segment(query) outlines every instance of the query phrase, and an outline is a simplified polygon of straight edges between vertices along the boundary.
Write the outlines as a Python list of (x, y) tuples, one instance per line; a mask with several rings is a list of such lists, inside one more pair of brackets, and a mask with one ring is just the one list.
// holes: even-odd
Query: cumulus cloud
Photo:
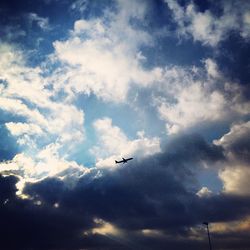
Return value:
[(250, 174), (249, 164), (250, 160), (249, 155), (249, 151), (250, 125), (250, 121), (243, 123), (235, 124), (231, 127), (230, 131), (219, 139), (214, 141), (215, 144), (223, 147), (227, 160), (225, 167), (219, 171), (219, 176), (223, 183), (224, 192), (231, 193), (242, 195), (250, 195), (249, 187), (248, 182)]
[(179, 131), (184, 130), (204, 124), (214, 123), (231, 122), (235, 119), (240, 119), (249, 114), (249, 101), (244, 96), (244, 87), (242, 87), (236, 83), (229, 82), (223, 74), (218, 69), (218, 65), (210, 58), (204, 60), (204, 68), (201, 68), (194, 71), (193, 68), (172, 67), (166, 67), (161, 73), (161, 78), (155, 88), (162, 91), (159, 95), (159, 90), (154, 97), (154, 103), (160, 116), (166, 123), (167, 132), (170, 134), (178, 133)]
[(37, 123), (42, 126), (47, 127), (48, 127), (48, 124), (44, 116), (36, 109), (29, 108), (26, 104), (24, 104), (21, 100), (3, 97), (0, 97), (0, 101), (1, 109), (7, 112), (12, 113), (18, 116), (25, 117), (30, 121), (33, 122)]
[(6, 44), (1, 44), (0, 51), (3, 59), (0, 65), (1, 79), (7, 84), (5, 86), (1, 84), (2, 88), (0, 89), (1, 93), (0, 104), (1, 102), (1, 109), (14, 114), (25, 118), (31, 123), (33, 123), (50, 133), (54, 133), (61, 137), (61, 140), (70, 140), (71, 137), (79, 138), (83, 137), (82, 127), (84, 119), (84, 115), (82, 111), (80, 111), (73, 105), (64, 101), (53, 101), (53, 92), (49, 91), (47, 81), (49, 80), (42, 77), (42, 70), (38, 67), (33, 68), (25, 66), (26, 60), (22, 52)]
[[(28, 121), (38, 125), (50, 132), (57, 132), (55, 133), (63, 132), (63, 129), (71, 124), (75, 124), (80, 129), (83, 123), (83, 113), (71, 104), (65, 103), (62, 101), (52, 101), (52, 93), (47, 88), (46, 79), (41, 76), (41, 69), (37, 67), (33, 68), (25, 66), (25, 59), (22, 54), (23, 53), (5, 44), (1, 44), (1, 53), (3, 60), (0, 66), (2, 80), (6, 82), (6, 86), (1, 88), (1, 109), (19, 116), (25, 117)], [(48, 122), (49, 120), (53, 120), (53, 122)]]
[[(47, 79), (41, 75), (41, 68), (37, 67), (34, 68), (26, 66), (26, 60), (22, 51), (7, 44), (1, 44), (0, 49), (2, 60), (0, 65), (1, 79), (1, 87), (0, 108), (4, 113), (6, 118), (5, 126), (16, 139), (18, 144), (22, 147), (24, 152), (13, 157), (12, 162), (5, 162), (1, 163), (1, 171), (10, 171), (15, 170), (14, 172), (19, 174), (25, 181), (25, 178), (34, 181), (43, 177), (55, 175), (69, 168), (78, 168), (81, 173), (80, 167), (74, 162), (65, 160), (67, 155), (78, 143), (84, 140), (84, 133), (83, 129), (84, 117), (83, 111), (78, 110), (73, 104), (67, 103), (63, 100), (53, 99), (53, 93), (47, 89)], [(50, 154), (45, 155), (46, 150), (51, 150)], [(71, 143), (73, 139), (75, 144)]]
[(203, 84), (199, 82), (195, 82), (189, 86), (184, 87), (180, 92), (176, 95), (177, 103), (162, 103), (159, 108), (159, 112), (162, 118), (168, 122), (167, 129), (169, 133), (177, 133), (181, 128), (190, 127), (195, 124), (204, 122), (209, 121), (213, 121), (223, 119), (222, 115), (226, 107), (226, 102), (222, 94), (217, 91), (210, 92), (206, 91)]
[(11, 133), (12, 135), (17, 136), (24, 134), (38, 134), (38, 135), (43, 133), (40, 127), (35, 124), (30, 123), (19, 123), (21, 122), (16, 123), (10, 122), (5, 124), (7, 128)]
[(219, 176), (223, 183), (223, 187), (225, 192), (230, 193), (249, 196), (250, 194), (249, 184), (250, 172), (249, 166), (246, 166), (248, 167), (234, 165), (233, 167), (228, 167), (223, 170), (219, 171)]
[(114, 161), (122, 157), (127, 157), (135, 155), (139, 158), (161, 152), (160, 143), (160, 139), (156, 137), (150, 138), (145, 137), (143, 132), (138, 132), (138, 138), (133, 140), (129, 140), (122, 130), (118, 127), (113, 125), (111, 118), (102, 118), (104, 119), (99, 119), (94, 122), (94, 127), (96, 131), (98, 139), (98, 145), (91, 149), (92, 153), (96, 156), (97, 161), (96, 166), (99, 167), (110, 166), (114, 166)]
[(249, 3), (240, 1), (221, 1), (217, 4), (221, 9), (221, 14), (217, 15), (213, 14), (212, 10), (207, 10), (203, 12), (199, 10), (197, 6), (193, 2), (189, 3), (185, 6), (181, 6), (177, 1), (169, 0), (165, 0), (169, 8), (173, 12), (173, 17), (178, 26), (177, 29), (177, 34), (182, 37), (182, 36), (186, 37), (191, 36), (194, 41), (199, 41), (204, 44), (211, 46), (215, 46), (221, 41), (225, 39), (231, 31), (235, 31), (239, 33), (243, 38), (248, 39), (250, 35), (248, 21), (249, 23)]
[(55, 55), (60, 62), (66, 63), (67, 67), (62, 68), (63, 76), (59, 81), (62, 82), (67, 82), (67, 88), (63, 85), (58, 87), (59, 89), (63, 88), (68, 95), (72, 97), (73, 93), (82, 93), (86, 94), (93, 93), (98, 97), (106, 101), (122, 102), (125, 101), (130, 85), (134, 83), (145, 86), (154, 81), (157, 77), (155, 70), (145, 70), (142, 65), (142, 61), (145, 59), (140, 50), (141, 45), (151, 46), (153, 40), (151, 36), (145, 31), (131, 24), (132, 19), (141, 21), (145, 15), (146, 4), (132, 1), (118, 1), (117, 8), (117, 12), (107, 11), (103, 17), (88, 20), (82, 19), (75, 21), (74, 28), (71, 32), (71, 36), (65, 41), (54, 41)]
[(248, 121), (248, 122), (236, 124), (232, 125), (232, 126), (229, 132), (221, 137), (219, 140), (215, 140), (214, 143), (221, 146), (225, 149), (227, 156), (230, 161), (236, 162), (240, 162), (243, 164), (247, 164), (247, 166), (250, 162), (250, 145), (249, 141), (250, 135), (250, 121)]

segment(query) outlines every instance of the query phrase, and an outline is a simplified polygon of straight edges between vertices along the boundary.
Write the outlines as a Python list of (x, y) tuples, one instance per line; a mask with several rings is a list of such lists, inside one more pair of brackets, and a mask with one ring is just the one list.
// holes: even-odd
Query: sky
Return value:
[[(59, 249), (122, 250), (133, 249), (152, 250), (209, 249), (206, 227), (202, 222), (209, 222), (212, 246), (216, 250), (245, 250), (250, 248), (250, 63), (250, 2), (246, 0), (100, 0), (41, 0), (31, 1), (3, 0), (0, 4), (0, 219), (1, 249)], [(116, 164), (122, 157), (134, 159), (125, 164)]]

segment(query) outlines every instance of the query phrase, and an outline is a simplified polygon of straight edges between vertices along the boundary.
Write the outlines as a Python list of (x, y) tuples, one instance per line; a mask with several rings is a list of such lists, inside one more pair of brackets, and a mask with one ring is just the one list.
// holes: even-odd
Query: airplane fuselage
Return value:
[(122, 158), (122, 160), (121, 161), (117, 161), (115, 160), (116, 165), (118, 163), (124, 163), (122, 164), (129, 162), (127, 161), (134, 159), (132, 158), (126, 158), (128, 159)]

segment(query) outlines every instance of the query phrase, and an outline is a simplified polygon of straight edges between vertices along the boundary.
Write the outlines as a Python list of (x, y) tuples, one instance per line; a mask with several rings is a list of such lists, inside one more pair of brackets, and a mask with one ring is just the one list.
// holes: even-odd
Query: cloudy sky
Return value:
[[(122, 249), (152, 250), (209, 249), (204, 220), (209, 222), (213, 248), (219, 250), (244, 250), (250, 248), (250, 61), (250, 2), (246, 0), (192, 0), (38, 0), (8, 0), (0, 2), (0, 221), (1, 249), (90, 249), (97, 250)], [(128, 164), (114, 164), (123, 157), (134, 157)]]

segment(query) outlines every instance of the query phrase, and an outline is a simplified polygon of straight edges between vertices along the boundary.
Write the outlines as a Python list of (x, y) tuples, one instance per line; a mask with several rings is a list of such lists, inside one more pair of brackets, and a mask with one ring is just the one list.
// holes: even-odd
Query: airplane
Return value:
[(127, 161), (134, 159), (132, 158), (126, 158), (128, 159), (122, 158), (122, 160), (121, 161), (117, 161), (115, 160), (116, 165), (118, 163), (124, 163), (122, 164), (129, 162)]

